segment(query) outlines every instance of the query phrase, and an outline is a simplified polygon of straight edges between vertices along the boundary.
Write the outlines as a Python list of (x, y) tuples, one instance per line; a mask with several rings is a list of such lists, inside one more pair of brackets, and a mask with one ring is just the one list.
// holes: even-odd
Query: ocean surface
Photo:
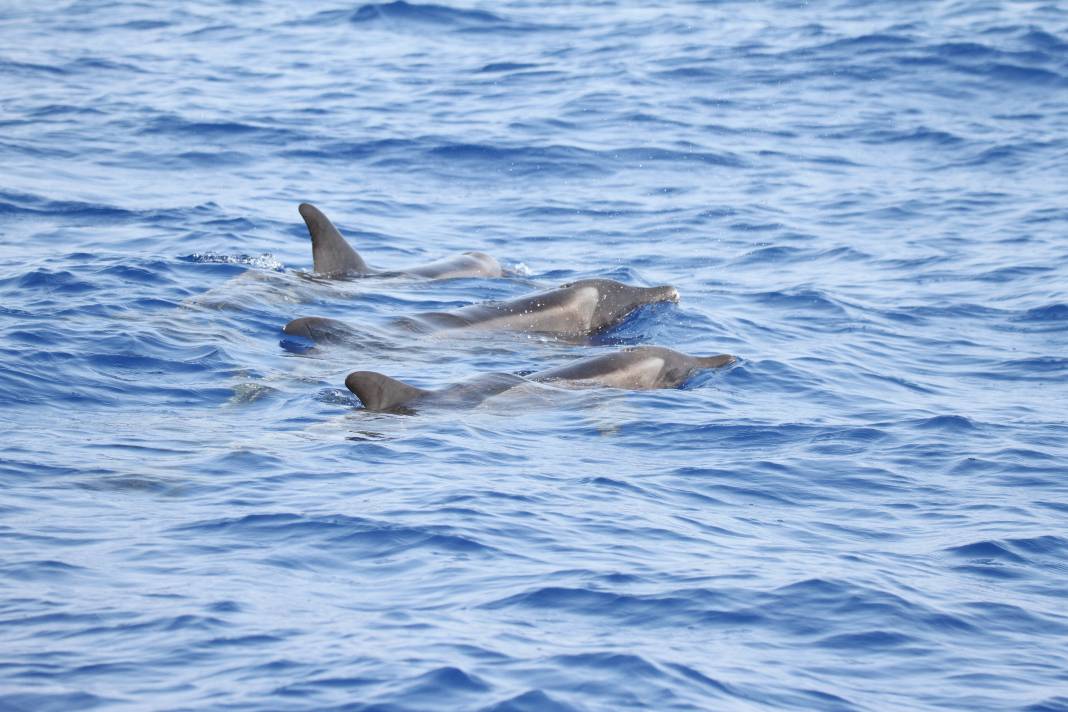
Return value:
[[(141, 710), (613, 711), (628, 710), (1068, 710), (1068, 4), (1050, 1), (834, 2), (416, 2), (83, 1), (0, 4), (0, 711)], [(658, 344), (694, 354), (735, 353), (738, 364), (660, 392), (538, 390), (495, 397), (472, 409), (436, 409), (409, 415), (368, 413), (343, 386), (347, 372), (372, 369), (432, 389), (489, 372), (527, 373), (630, 344)], [(645, 309), (616, 329), (578, 345), (524, 333), (451, 339), (396, 333), (394, 317), (505, 298), (595, 275), (679, 289), (682, 303)], [(506, 277), (429, 282), (403, 277), (329, 281), (311, 277), (310, 243), (296, 206), (317, 203), (374, 266), (390, 270), (472, 249), (498, 256)], [(280, 330), (300, 315), (345, 319), (365, 337), (317, 347)]]

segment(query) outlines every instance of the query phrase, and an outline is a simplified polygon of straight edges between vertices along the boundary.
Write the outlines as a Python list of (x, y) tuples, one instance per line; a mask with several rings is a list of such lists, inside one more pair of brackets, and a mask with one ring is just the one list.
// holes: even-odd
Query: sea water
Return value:
[[(0, 6), (0, 708), (7, 710), (1068, 710), (1068, 5), (1052, 1), (834, 2), (415, 2), (78, 1)], [(735, 353), (737, 366), (700, 375), (680, 389), (648, 392), (540, 390), (494, 397), (475, 409), (369, 414), (342, 385), (348, 371), (375, 370), (432, 389), (490, 372), (526, 373), (633, 344), (658, 344), (696, 355)], [(522, 333), (443, 338), (397, 331), (396, 317), (510, 297), (590, 276), (679, 288), (681, 304), (645, 309), (616, 329), (579, 345)], [(310, 277), (310, 245), (296, 205), (319, 204), (375, 268), (394, 269), (471, 249), (498, 256), (506, 277), (432, 282), (401, 278), (331, 282)], [(319, 347), (283, 336), (281, 326), (300, 315), (344, 319), (361, 337)]]

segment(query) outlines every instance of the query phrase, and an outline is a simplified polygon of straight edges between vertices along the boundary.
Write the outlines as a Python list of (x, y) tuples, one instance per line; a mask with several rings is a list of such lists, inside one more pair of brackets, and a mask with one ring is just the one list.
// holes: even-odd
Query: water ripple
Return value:
[[(693, 710), (1064, 709), (1065, 617), (1068, 297), (1064, 198), (1068, 13), (1057, 3), (685, 3), (403, 2), (277, 4), (207, 0), (191, 4), (67, 0), (45, 14), (27, 3), (0, 7), (0, 163), (0, 405), (0, 627), (0, 709), (68, 709)], [(433, 389), (491, 372), (526, 374), (582, 356), (650, 342), (697, 354), (735, 353), (737, 364), (666, 391), (516, 389), (472, 408), (405, 415), (368, 413), (343, 385), (349, 371), (371, 369)], [(397, 327), (404, 315), (502, 299), (593, 276), (678, 287), (680, 304), (645, 310), (583, 344), (524, 334), (447, 339)], [(479, 249), (508, 267), (503, 278), (426, 281), (404, 275), (333, 281), (311, 274), (310, 240), (295, 208), (303, 200), (321, 205), (369, 262), (388, 270)], [(288, 320), (314, 314), (349, 324), (332, 344), (282, 334)]]

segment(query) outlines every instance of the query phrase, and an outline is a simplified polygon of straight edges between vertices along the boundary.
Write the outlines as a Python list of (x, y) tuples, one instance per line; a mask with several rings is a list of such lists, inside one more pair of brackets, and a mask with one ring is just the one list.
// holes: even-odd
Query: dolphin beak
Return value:
[(697, 357), (697, 362), (701, 368), (719, 368), (732, 365), (738, 361), (735, 356), (727, 354), (707, 357)]

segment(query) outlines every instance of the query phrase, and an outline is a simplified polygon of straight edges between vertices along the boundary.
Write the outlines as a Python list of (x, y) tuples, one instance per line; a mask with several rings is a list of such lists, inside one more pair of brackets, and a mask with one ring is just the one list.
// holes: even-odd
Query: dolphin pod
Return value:
[(305, 222), (312, 242), (313, 268), (316, 273), (333, 278), (374, 275), (411, 275), (434, 279), (443, 279), (461, 277), (498, 277), (503, 274), (499, 262), (489, 255), (481, 252), (467, 252), (432, 262), (399, 270), (377, 270), (370, 267), (345, 239), (340, 232), (323, 212), (311, 204), (303, 203), (297, 208)]
[(376, 372), (360, 371), (350, 373), (345, 380), (346, 387), (359, 398), (367, 410), (375, 411), (408, 410), (414, 405), (474, 406), (486, 399), (528, 382), (548, 384), (570, 388), (607, 387), (634, 390), (646, 390), (678, 387), (700, 370), (728, 366), (736, 360), (727, 354), (705, 357), (694, 357), (664, 347), (640, 346), (602, 355), (583, 358), (562, 366), (537, 372), (524, 377), (503, 373), (486, 374), (465, 382), (434, 391), (421, 389)]
[[(735, 362), (735, 357), (724, 354), (706, 357), (692, 356), (659, 346), (641, 346), (575, 360), (571, 363), (521, 376), (505, 373), (489, 373), (437, 390), (421, 389), (374, 371), (354, 371), (344, 381), (368, 411), (410, 412), (412, 405), (472, 406), (524, 384), (543, 384), (575, 389), (597, 387), (642, 390), (678, 387), (700, 370), (725, 367)], [(648, 304), (680, 301), (678, 292), (673, 286), (637, 287), (609, 279), (584, 279), (506, 301), (475, 304), (445, 311), (424, 312), (397, 319), (396, 324), (416, 332), (442, 334), (469, 331), (507, 331), (542, 334), (567, 340), (590, 336), (621, 324), (632, 312)], [(315, 273), (332, 279), (371, 275), (407, 275), (435, 279), (458, 277), (499, 277), (502, 273), (499, 262), (483, 252), (470, 252), (396, 271), (371, 269), (322, 211), (305, 202), (298, 207), (311, 237)], [(341, 341), (359, 336), (357, 329), (342, 321), (321, 317), (300, 317), (284, 325), (283, 332), (322, 343)]]
[[(672, 286), (637, 287), (606, 279), (585, 279), (504, 302), (471, 305), (447, 311), (418, 313), (408, 318), (407, 323), (417, 330), (440, 332), (481, 330), (514, 331), (545, 334), (568, 338), (588, 336), (616, 325), (641, 306), (665, 301), (679, 302), (678, 291)], [(283, 332), (322, 342), (337, 340), (350, 328), (343, 322), (320, 317), (302, 317), (285, 324)]]

